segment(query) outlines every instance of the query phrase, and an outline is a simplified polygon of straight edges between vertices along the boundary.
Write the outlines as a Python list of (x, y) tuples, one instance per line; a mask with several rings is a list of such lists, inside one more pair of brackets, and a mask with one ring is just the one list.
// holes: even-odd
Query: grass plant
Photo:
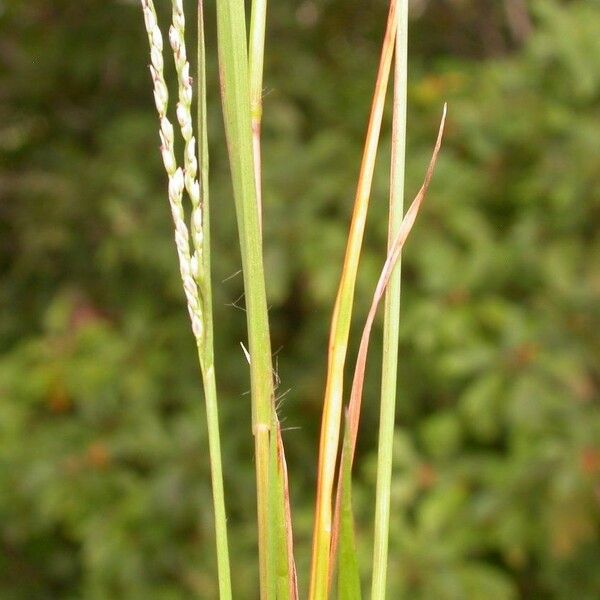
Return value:
[[(380, 424), (373, 563), (372, 597), (378, 600), (385, 597), (393, 427), (395, 407), (400, 290), (400, 254), (427, 191), (441, 143), (445, 119), (445, 109), (433, 155), (423, 185), (407, 213), (403, 215), (404, 160), (406, 113), (407, 0), (391, 0), (378, 70), (341, 276), (332, 318), (317, 470), (316, 504), (309, 592), (309, 600), (329, 599), (339, 543), (337, 597), (349, 600), (360, 598), (360, 577), (355, 549), (351, 501), (351, 473), (360, 418), (363, 384), (370, 336), (379, 303), (386, 294)], [(216, 0), (217, 40), (222, 104), (244, 278), (250, 367), (252, 428), (255, 444), (259, 581), (260, 600), (296, 600), (298, 596), (287, 467), (275, 400), (275, 393), (263, 259), (261, 165), (262, 92), (267, 0), (252, 0), (249, 37), (247, 36), (244, 0)], [(213, 493), (220, 598), (232, 598), (216, 389), (210, 266), (209, 165), (207, 122), (206, 54), (202, 0), (198, 3), (197, 139), (192, 119), (193, 88), (185, 42), (185, 14), (182, 0), (172, 0), (172, 24), (168, 33), (178, 82), (177, 120), (183, 145), (183, 167), (179, 167), (174, 149), (176, 133), (168, 117), (168, 92), (164, 77), (163, 42), (152, 0), (141, 0), (150, 46), (152, 76), (161, 143), (182, 282), (196, 342), (205, 391)], [(388, 252), (362, 334), (347, 411), (342, 450), (340, 444), (345, 369), (356, 283), (389, 77), (395, 48), (394, 94)], [(184, 207), (184, 191), (189, 199), (189, 228)], [(332, 494), (337, 481), (336, 502)]]

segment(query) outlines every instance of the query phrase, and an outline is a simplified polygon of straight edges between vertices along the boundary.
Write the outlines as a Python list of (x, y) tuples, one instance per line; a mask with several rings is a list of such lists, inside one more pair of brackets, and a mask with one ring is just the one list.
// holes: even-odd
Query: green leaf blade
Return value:
[(344, 438), (344, 446), (342, 460), (342, 489), (341, 504), (339, 550), (338, 585), (338, 600), (360, 600), (361, 594), (359, 568), (356, 546), (352, 505), (352, 482), (351, 478), (352, 466), (351, 437), (347, 419)]

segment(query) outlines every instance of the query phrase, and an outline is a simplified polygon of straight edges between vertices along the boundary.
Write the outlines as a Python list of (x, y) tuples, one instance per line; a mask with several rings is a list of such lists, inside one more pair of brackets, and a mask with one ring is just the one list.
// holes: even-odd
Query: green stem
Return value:
[(262, 102), (263, 72), (266, 19), (266, 12), (267, 4), (266, 0), (253, 0), (252, 4), (250, 24), (249, 55), (251, 121), (257, 203), (259, 210), (259, 215), (262, 215), (261, 163), (261, 136)]
[[(293, 598), (296, 593), (296, 584), (291, 523), (289, 512), (289, 493), (287, 479), (287, 471), (277, 415), (274, 409), (272, 413), (271, 456), (275, 456), (275, 462), (271, 461), (269, 475), (274, 505), (273, 509), (281, 518), (275, 519), (271, 518), (269, 522), (272, 541), (268, 561), (269, 592), (278, 599)], [(259, 227), (262, 234), (262, 177), (261, 138), (263, 74), (265, 39), (267, 0), (252, 0), (250, 24), (249, 52), (250, 101), (252, 140), (256, 194), (256, 200), (259, 216)]]
[[(385, 300), (381, 397), (376, 494), (375, 522), (371, 600), (384, 600), (386, 593), (386, 582), (387, 568), (393, 445), (396, 395), (400, 312), (401, 266), (399, 259), (389, 282)], [(400, 0), (395, 55), (392, 149), (390, 195), (388, 249), (395, 239), (403, 219), (406, 131), (408, 7), (408, 0)]]
[(209, 168), (209, 160), (207, 130), (205, 55), (203, 5), (201, 0), (198, 4), (198, 136), (199, 178), (202, 194), (203, 240), (202, 255), (204, 279), (201, 283), (201, 299), (203, 304), (205, 325), (205, 334), (202, 343), (198, 345), (199, 354), (205, 391), (207, 422), (215, 523), (219, 588), (221, 600), (231, 600), (232, 596), (223, 478), (217, 396), (214, 364), (213, 321), (210, 246)]
[(227, 531), (227, 523), (225, 507), (221, 453), (218, 410), (214, 364), (206, 362), (205, 353), (199, 346), (199, 353), (204, 383), (211, 471), (211, 476), (215, 522), (215, 529), (220, 600), (231, 600), (232, 596)]
[(250, 352), (251, 392), (256, 464), (259, 564), (261, 599), (265, 600), (270, 597), (268, 589), (269, 507), (269, 447), (273, 405), (273, 383), (271, 353), (260, 227), (256, 193), (252, 140), (248, 63), (244, 6), (243, 0), (217, 0), (217, 33), (223, 109), (240, 242), (245, 291)]

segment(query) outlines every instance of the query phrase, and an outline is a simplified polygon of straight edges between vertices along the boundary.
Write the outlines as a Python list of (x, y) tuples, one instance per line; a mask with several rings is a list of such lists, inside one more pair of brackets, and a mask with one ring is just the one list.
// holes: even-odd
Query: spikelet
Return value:
[[(164, 79), (163, 38), (157, 21), (155, 8), (152, 0), (141, 0), (145, 24), (149, 39), (151, 63), (150, 68), (154, 89), (154, 97), (160, 125), (161, 152), (168, 179), (168, 195), (175, 231), (175, 240), (183, 286), (192, 325), (192, 330), (198, 342), (202, 339), (204, 327), (196, 273), (201, 269), (196, 255), (193, 260), (190, 251), (190, 237), (185, 221), (185, 215), (182, 202), (184, 189), (186, 185), (186, 176), (177, 163), (174, 151), (174, 129), (167, 116), (168, 102), (168, 90)], [(193, 173), (192, 180), (194, 182), (196, 166), (192, 170), (192, 165), (197, 165), (194, 153), (188, 151), (188, 145), (193, 142), (190, 117), (188, 138), (184, 138), (186, 142), (186, 157), (185, 162), (186, 172)], [(201, 239), (202, 224), (200, 219), (199, 226), (199, 233), (194, 234)], [(189, 93), (188, 114), (191, 103), (191, 83)], [(189, 189), (196, 190), (191, 184), (188, 190), (193, 203), (193, 196)], [(198, 205), (200, 192), (198, 187), (197, 200)], [(186, 70), (189, 81), (189, 64)], [(187, 160), (190, 155), (193, 160)]]

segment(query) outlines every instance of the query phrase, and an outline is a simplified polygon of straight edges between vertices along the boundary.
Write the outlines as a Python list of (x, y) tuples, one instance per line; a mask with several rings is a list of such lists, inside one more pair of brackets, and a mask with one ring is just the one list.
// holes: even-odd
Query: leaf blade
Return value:
[(359, 568), (357, 555), (352, 505), (351, 478), (352, 464), (351, 441), (348, 415), (346, 414), (346, 424), (344, 438), (344, 446), (342, 454), (342, 476), (341, 480), (342, 484), (340, 525), (339, 567), (338, 568), (338, 600), (360, 600), (361, 594)]

